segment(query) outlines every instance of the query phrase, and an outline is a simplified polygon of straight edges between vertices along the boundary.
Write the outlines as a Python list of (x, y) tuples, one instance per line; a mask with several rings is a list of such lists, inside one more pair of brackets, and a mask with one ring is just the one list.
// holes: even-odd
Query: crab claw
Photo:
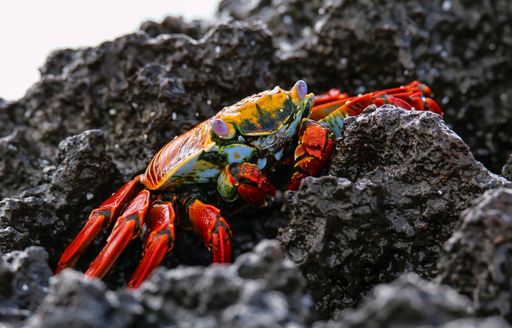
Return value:
[(221, 215), (219, 209), (211, 205), (205, 204), (196, 198), (191, 204), (188, 209), (189, 218), (193, 228), (196, 233), (201, 236), (206, 247), (211, 251), (213, 258), (213, 262), (218, 263), (225, 263), (231, 261), (231, 231), (228, 224)]

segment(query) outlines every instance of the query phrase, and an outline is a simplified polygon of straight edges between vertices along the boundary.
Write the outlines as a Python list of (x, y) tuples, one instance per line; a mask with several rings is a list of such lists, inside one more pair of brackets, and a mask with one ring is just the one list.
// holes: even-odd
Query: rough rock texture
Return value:
[[(22, 128), (12, 130), (10, 134), (0, 138), (0, 199), (14, 194), (18, 194), (29, 186), (34, 185), (38, 182), (40, 171), (44, 166), (48, 165), (48, 161), (39, 158), (39, 153), (38, 149), (29, 143), (25, 136), (25, 130)], [(1, 122), (9, 122), (4, 120), (0, 117)]]
[[(7, 106), (5, 110), (19, 123), (30, 127), (29, 140), (43, 149), (43, 154), (51, 160), (55, 151), (55, 146), (64, 138), (91, 128), (99, 128), (110, 133), (106, 134), (109, 149), (119, 170), (128, 178), (142, 171), (156, 150), (175, 136), (188, 130), (199, 122), (211, 116), (221, 108), (259, 90), (271, 87), (275, 84), (270, 74), (274, 54), (270, 33), (260, 25), (241, 23), (216, 25), (197, 41), (184, 34), (158, 34), (153, 37), (143, 32), (126, 35), (97, 47), (74, 50), (66, 49), (52, 53), (41, 70), (41, 81), (32, 87), (24, 98)], [(185, 32), (197, 36), (201, 35), (192, 25), (186, 24), (183, 31), (174, 28), (173, 32)], [(143, 26), (154, 35), (159, 31), (147, 23)], [(162, 33), (173, 29), (165, 23), (159, 26)]]
[(315, 324), (314, 328), (329, 328), (400, 327), (472, 327), (489, 328), (510, 327), (504, 319), (499, 317), (493, 317), (482, 319), (472, 317), (471, 303), (469, 299), (459, 294), (448, 286), (438, 285), (424, 280), (414, 274), (405, 274), (391, 284), (378, 285), (358, 309), (345, 311), (341, 319)]
[(462, 140), (446, 126), (440, 116), (431, 113), (406, 111), (391, 107), (376, 109), (368, 109), (360, 116), (346, 120), (346, 128), (337, 145), (337, 151), (332, 160), (330, 173), (336, 177), (308, 178), (301, 186), (298, 192), (290, 192), (286, 198), (286, 209), (291, 222), (281, 229), (279, 236), (290, 258), (297, 263), (305, 275), (316, 303), (316, 309), (325, 318), (348, 306), (354, 305), (365, 291), (377, 283), (391, 281), (404, 271), (414, 271), (426, 278), (433, 278), (437, 272), (436, 266), (441, 246), (449, 237), (459, 219), (459, 213), (468, 206), (472, 200), (488, 189), (506, 184), (506, 180), (492, 174), (475, 160)]
[(490, 0), (478, 3), (464, 0), (418, 0), (396, 1), (322, 0), (307, 1), (287, 0), (258, 0), (249, 2), (241, 0), (223, 0), (219, 8), (221, 16), (247, 21), (261, 20), (267, 23), (274, 36), (279, 62), (278, 80), (290, 83), (298, 78), (304, 78), (318, 91), (323, 91), (335, 85), (354, 94), (378, 87), (404, 84), (413, 79), (418, 79), (430, 85), (446, 113), (447, 120), (468, 144), (478, 158), (498, 173), (512, 149), (510, 142), (512, 127), (511, 103), (512, 95), (512, 81), (508, 78), (512, 72), (512, 8), (508, 0)]
[(92, 205), (105, 198), (111, 190), (117, 171), (110, 157), (106, 152), (104, 134), (99, 130), (90, 130), (76, 136), (65, 139), (59, 144), (58, 163), (55, 167), (47, 164), (39, 178), (41, 184), (33, 188), (25, 190), (21, 196), (3, 199), (0, 203), (0, 251), (5, 253), (14, 250), (19, 250), (31, 245), (37, 245), (44, 246), (49, 252), (52, 260), (59, 254), (68, 240), (64, 239), (67, 231), (77, 232)]
[(47, 263), (48, 259), (47, 253), (41, 247), (30, 247), (22, 251), (15, 251), (7, 254), (0, 258), (0, 322), (4, 321), (17, 322), (27, 318), (36, 308), (42, 301), (48, 290), (48, 280), (52, 273)]
[(504, 177), (511, 181), (512, 181), (512, 153), (508, 158), (506, 163), (503, 167), (501, 172)]
[(277, 241), (263, 241), (250, 253), (240, 256), (234, 264), (228, 266), (192, 267), (170, 270), (160, 269), (134, 293), (123, 290), (116, 292), (108, 291), (102, 282), (86, 280), (83, 275), (69, 269), (53, 279), (48, 296), (28, 323), (28, 327), (52, 327), (70, 325), (77, 327), (126, 327), (130, 326), (177, 327), (302, 327), (309, 321), (312, 302), (305, 293), (305, 282), (300, 273), (290, 260), (285, 259)]
[(511, 258), (512, 250), (512, 189), (501, 188), (494, 190), (490, 190), (474, 202), (473, 206), (462, 213), (463, 222), (444, 246), (445, 252), (439, 262), (439, 278), (441, 282), (453, 286), (461, 293), (469, 296), (474, 300), (476, 311), (481, 315), (491, 315), (498, 314), (512, 321), (512, 262)]

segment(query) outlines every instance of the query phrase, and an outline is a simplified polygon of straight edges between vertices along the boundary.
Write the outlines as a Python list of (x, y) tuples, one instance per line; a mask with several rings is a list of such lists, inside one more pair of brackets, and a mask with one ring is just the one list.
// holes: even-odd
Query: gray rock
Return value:
[(384, 284), (377, 286), (357, 309), (346, 310), (341, 318), (327, 322), (320, 322), (315, 324), (314, 328), (333, 328), (398, 327), (490, 327), (510, 327), (503, 318), (495, 317), (482, 319), (473, 317), (470, 300), (449, 287), (426, 281), (414, 274), (410, 273), (402, 276), (390, 284)]
[(136, 291), (121, 290), (116, 292), (108, 291), (101, 281), (87, 279), (81, 274), (69, 269), (52, 279), (49, 295), (28, 323), (29, 327), (52, 327), (72, 324), (75, 327), (117, 327), (140, 326), (166, 327), (303, 327), (310, 320), (312, 303), (305, 291), (305, 282), (300, 273), (290, 260), (285, 258), (276, 241), (262, 241), (253, 252), (240, 256), (233, 265), (214, 265), (207, 268), (192, 267), (169, 270), (160, 268)]
[(469, 296), (474, 300), (476, 311), (481, 315), (489, 315), (498, 314), (512, 321), (512, 261), (509, 255), (512, 250), (512, 189), (502, 188), (488, 191), (484, 195), (474, 202), (473, 206), (462, 213), (463, 222), (444, 246), (445, 251), (439, 262), (439, 278), (441, 282), (454, 287), (461, 293)]
[(459, 213), (487, 189), (507, 184), (507, 180), (492, 174), (475, 160), (462, 140), (446, 126), (441, 117), (431, 113), (401, 110), (389, 107), (368, 109), (360, 116), (346, 120), (346, 128), (337, 145), (337, 150), (331, 163), (330, 174), (340, 177), (307, 178), (298, 191), (289, 193), (286, 198), (285, 209), (291, 221), (280, 230), (279, 237), (289, 257), (298, 264), (307, 280), (320, 315), (327, 318), (343, 308), (356, 304), (364, 292), (378, 283), (392, 281), (403, 272), (413, 271), (425, 278), (433, 278), (437, 273), (436, 265), (442, 244), (448, 239), (459, 220)]
[[(22, 128), (18, 128), (13, 130), (11, 134), (5, 136), (0, 138), (0, 199), (18, 194), (29, 186), (38, 182), (37, 178), (43, 165), (39, 160), (40, 155), (37, 149), (27, 141), (25, 135), (26, 131)], [(7, 120), (2, 120), (2, 123), (7, 122)]]
[(506, 163), (503, 167), (501, 172), (503, 176), (509, 180), (512, 180), (512, 153), (508, 158)]
[(47, 262), (48, 256), (44, 249), (37, 247), (30, 247), (22, 251), (16, 251), (3, 255), (0, 259), (0, 321), (15, 323), (19, 322), (27, 318), (36, 308), (40, 304), (47, 293), (48, 289), (48, 280), (52, 274)]

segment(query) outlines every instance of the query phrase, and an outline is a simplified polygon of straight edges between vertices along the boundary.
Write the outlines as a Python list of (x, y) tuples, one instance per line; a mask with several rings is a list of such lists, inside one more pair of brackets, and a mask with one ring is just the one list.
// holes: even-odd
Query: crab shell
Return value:
[(234, 163), (247, 162), (257, 164), (260, 169), (264, 169), (270, 157), (272, 162), (278, 161), (284, 144), (293, 141), (297, 134), (302, 119), (308, 115), (314, 98), (314, 94), (307, 94), (307, 87), (304, 81), (298, 81), (289, 92), (278, 87), (246, 98), (233, 105), (223, 109), (213, 117), (201, 123), (189, 131), (168, 142), (153, 158), (146, 169), (142, 182), (148, 190), (161, 190), (170, 191), (186, 185), (216, 182), (221, 172), (225, 166)]

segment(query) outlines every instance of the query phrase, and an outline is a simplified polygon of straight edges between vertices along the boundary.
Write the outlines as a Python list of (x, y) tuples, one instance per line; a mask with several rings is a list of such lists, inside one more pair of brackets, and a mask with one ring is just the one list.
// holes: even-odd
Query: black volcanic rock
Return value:
[(291, 221), (280, 230), (279, 238), (284, 245), (287, 255), (298, 264), (307, 280), (316, 303), (316, 309), (325, 318), (348, 306), (354, 305), (365, 291), (378, 283), (391, 281), (403, 272), (413, 271), (425, 278), (433, 278), (437, 273), (436, 265), (442, 244), (447, 240), (458, 223), (460, 212), (487, 189), (506, 185), (508, 181), (491, 173), (475, 160), (462, 140), (447, 127), (439, 115), (427, 112), (407, 111), (390, 107), (368, 108), (360, 117), (345, 119), (346, 126), (331, 163), (330, 173), (336, 177), (307, 178), (298, 191), (287, 193), (285, 209)]
[(499, 317), (479, 318), (473, 317), (470, 300), (449, 287), (426, 281), (414, 274), (406, 274), (389, 284), (379, 285), (373, 289), (369, 296), (359, 308), (345, 311), (340, 319), (315, 324), (314, 328), (363, 328), (378, 327), (382, 328), (389, 327), (453, 327), (498, 328), (510, 327), (504, 319)]
[(16, 251), (3, 255), (0, 259), (0, 322), (4, 321), (17, 322), (27, 318), (36, 308), (40, 304), (47, 293), (48, 287), (48, 280), (52, 273), (47, 263), (48, 259), (47, 253), (41, 247), (30, 247), (22, 251)]
[(503, 167), (501, 172), (503, 176), (509, 180), (512, 180), (512, 153), (508, 158), (506, 163)]
[(500, 315), (512, 322), (512, 261), (510, 255), (512, 251), (512, 189), (503, 188), (488, 191), (474, 202), (473, 206), (464, 211), (462, 215), (463, 222), (444, 246), (445, 251), (442, 256), (439, 263), (439, 281), (452, 286), (461, 293), (471, 297), (474, 302), (475, 310), (481, 315)]
[(207, 268), (192, 267), (169, 270), (159, 269), (137, 290), (132, 292), (125, 290), (116, 292), (108, 291), (103, 283), (97, 280), (88, 280), (81, 274), (67, 269), (53, 279), (48, 296), (28, 323), (28, 327), (53, 327), (71, 324), (80, 327), (126, 327), (130, 326), (173, 327), (272, 327), (284, 326), (304, 327), (310, 318), (311, 299), (305, 293), (305, 285), (303, 277), (291, 261), (285, 258), (276, 241), (262, 241), (252, 252), (241, 256), (231, 265), (214, 265)]

